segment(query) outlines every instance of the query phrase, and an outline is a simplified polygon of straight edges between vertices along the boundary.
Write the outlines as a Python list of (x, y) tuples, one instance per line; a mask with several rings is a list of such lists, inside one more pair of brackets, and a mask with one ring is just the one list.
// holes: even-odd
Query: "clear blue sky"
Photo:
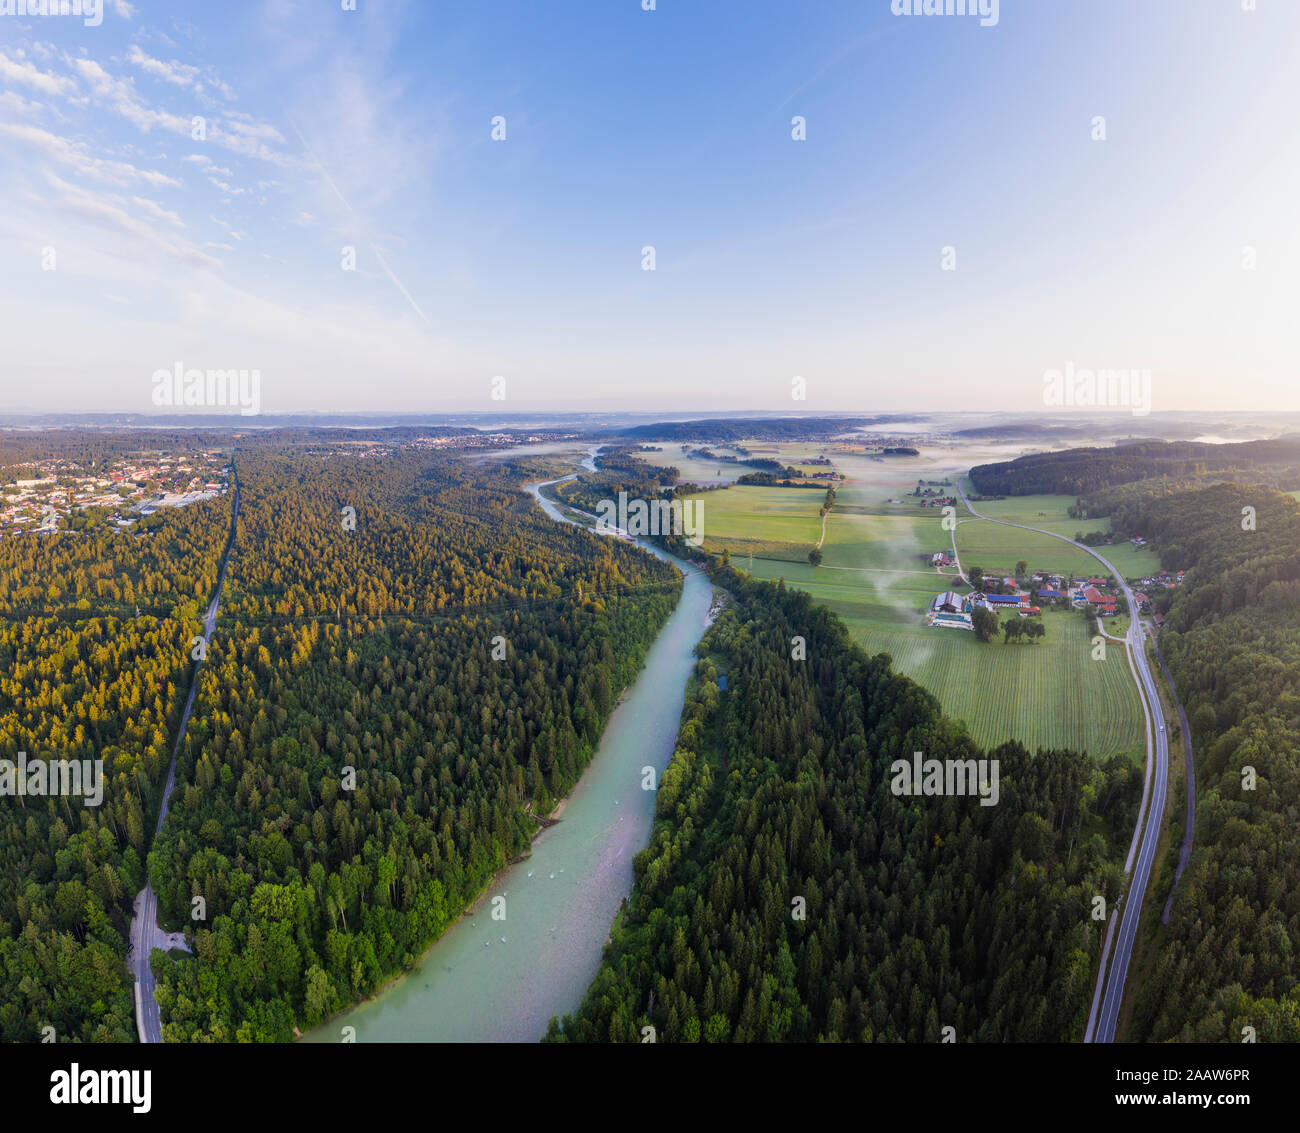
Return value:
[[(1042, 409), (1043, 372), (1066, 367), (1151, 369), (1154, 409), (1298, 408), (1300, 269), (1300, 3), (1266, 0), (1244, 13), (1239, 0), (1002, 0), (996, 27), (969, 17), (894, 16), (888, 0), (662, 0), (648, 13), (638, 0), (358, 1), (355, 13), (330, 0), (106, 0), (100, 27), (67, 17), (0, 15), (0, 331), (0, 407), (150, 411), (151, 373), (171, 366), (260, 368), (264, 410), (723, 409)], [(493, 376), (506, 376), (506, 403), (489, 400)], [(807, 380), (807, 401), (790, 401), (792, 376)], [(643, 245), (656, 247), (656, 271), (641, 271)], [(356, 247), (357, 271), (341, 270), (343, 246)], [(793, 116), (806, 118), (807, 141), (791, 140)], [(957, 271), (940, 270), (943, 247), (955, 247)], [(507, 140), (491, 140), (493, 116), (505, 116)], [(1093, 116), (1106, 116), (1106, 141), (1092, 140)], [(191, 139), (193, 115), (207, 119), (206, 140)]]

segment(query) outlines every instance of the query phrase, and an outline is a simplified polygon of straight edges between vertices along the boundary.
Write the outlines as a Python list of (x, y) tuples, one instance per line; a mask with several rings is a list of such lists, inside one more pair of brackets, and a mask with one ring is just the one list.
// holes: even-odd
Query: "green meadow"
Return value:
[[(677, 467), (681, 481), (699, 483), (734, 482), (739, 476), (755, 470), (748, 466), (726, 462), (705, 460), (687, 457), (679, 445), (664, 443), (661, 452), (637, 452), (638, 458), (658, 467)], [(737, 455), (731, 450), (719, 447), (709, 449), (721, 455)], [(691, 449), (702, 447), (692, 444)]]
[(1077, 611), (1058, 609), (1044, 612), (1047, 636), (1033, 643), (980, 643), (972, 632), (925, 627), (922, 618), (931, 596), (948, 588), (938, 576), (882, 575), (754, 559), (753, 574), (766, 578), (784, 577), (787, 585), (804, 589), (837, 613), (867, 652), (891, 654), (895, 667), (934, 693), (948, 715), (964, 720), (974, 740), (986, 746), (1017, 738), (1029, 748), (1070, 746), (1084, 749), (1097, 761), (1120, 753), (1140, 762), (1144, 751), (1143, 713), (1121, 644), (1108, 642), (1105, 661), (1091, 659), (1096, 628)]
[(698, 494), (693, 497), (703, 503), (704, 549), (717, 554), (726, 548), (733, 557), (754, 555), (789, 561), (806, 561), (808, 552), (821, 539), (822, 523), (819, 513), (825, 494), (820, 490), (734, 485)]
[[(1031, 553), (1020, 555), (1035, 569), (1067, 570), (1078, 575), (1095, 573), (1100, 565), (1089, 555), (1057, 540), (994, 524), (983, 524), (968, 531), (964, 522), (959, 528), (959, 548), (969, 539), (973, 554), (997, 553), (1007, 547), (1022, 547)], [(1110, 518), (1071, 519), (1067, 509), (1075, 502), (1073, 497), (1062, 495), (1033, 495), (1002, 500), (974, 502), (974, 506), (986, 517), (1042, 528), (1070, 538), (1099, 531), (1109, 533), (1112, 529)], [(1125, 540), (1096, 549), (1128, 578), (1139, 578), (1160, 569), (1159, 557), (1146, 548), (1136, 548)], [(971, 565), (989, 565), (976, 558)], [(1033, 557), (1033, 552), (1041, 552), (1041, 557)]]
[[(662, 467), (677, 466), (682, 481), (701, 483), (733, 482), (741, 476), (759, 470), (748, 463), (735, 463), (688, 457), (681, 444), (662, 443), (660, 452), (639, 452), (636, 456), (650, 464)], [(752, 458), (778, 460), (783, 464), (793, 466), (810, 475), (826, 471), (826, 467), (802, 463), (806, 459), (823, 455), (824, 445), (807, 443), (744, 442), (743, 446), (750, 451)], [(714, 446), (692, 443), (685, 448), (692, 451), (704, 448), (721, 456), (734, 456), (741, 462), (746, 458), (729, 447), (718, 445)]]
[[(1145, 750), (1143, 713), (1122, 646), (1108, 642), (1105, 661), (1092, 660), (1095, 625), (1070, 609), (1045, 610), (1047, 637), (1034, 643), (979, 643), (972, 632), (925, 627), (924, 616), (931, 597), (950, 588), (955, 579), (928, 566), (931, 553), (953, 546), (938, 509), (921, 509), (908, 494), (920, 479), (954, 481), (983, 456), (956, 448), (916, 457), (873, 458), (869, 455), (828, 452), (846, 481), (837, 486), (837, 505), (828, 518), (821, 566), (812, 568), (805, 555), (820, 533), (820, 491), (739, 487), (706, 493), (705, 548), (730, 547), (734, 566), (804, 589), (839, 615), (865, 650), (890, 653), (896, 667), (936, 694), (948, 715), (964, 720), (974, 740), (985, 746), (1016, 738), (1030, 748), (1073, 745), (1100, 760), (1119, 753), (1140, 762)], [(1011, 569), (1020, 558), (1037, 568), (1093, 575), (1101, 566), (1091, 556), (1051, 537), (974, 519), (959, 505), (957, 539), (964, 564)], [(1073, 536), (1078, 531), (1106, 530), (1105, 521), (1073, 521), (1066, 512), (1072, 498), (1040, 496), (975, 505), (988, 514)], [(1154, 557), (1124, 544), (1101, 549), (1119, 568), (1143, 573), (1156, 567)], [(773, 555), (756, 548), (766, 540), (786, 545)], [(745, 540), (755, 549), (751, 567)]]

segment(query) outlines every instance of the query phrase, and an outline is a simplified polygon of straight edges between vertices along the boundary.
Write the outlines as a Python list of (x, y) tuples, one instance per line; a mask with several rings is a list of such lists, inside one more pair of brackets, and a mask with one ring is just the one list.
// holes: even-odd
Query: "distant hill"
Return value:
[(971, 478), (978, 492), (985, 495), (1020, 495), (1044, 493), (1083, 495), (1113, 486), (1161, 477), (1191, 480), (1223, 480), (1227, 474), (1241, 474), (1240, 478), (1251, 482), (1300, 483), (1300, 439), (1286, 438), (1228, 444), (1147, 441), (1106, 448), (1082, 448), (1053, 453), (1032, 454), (1010, 461), (978, 466), (971, 470)]
[(751, 439), (766, 440), (792, 440), (831, 437), (865, 425), (877, 423), (877, 418), (807, 418), (704, 419), (693, 421), (660, 423), (630, 427), (621, 431), (620, 436), (638, 440), (693, 441), (710, 440), (714, 441)]
[(1058, 426), (1022, 422), (1000, 426), (996, 425), (974, 427), (953, 431), (952, 436), (974, 440), (982, 439), (1047, 440), (1084, 439), (1090, 435), (1087, 430), (1074, 426)]

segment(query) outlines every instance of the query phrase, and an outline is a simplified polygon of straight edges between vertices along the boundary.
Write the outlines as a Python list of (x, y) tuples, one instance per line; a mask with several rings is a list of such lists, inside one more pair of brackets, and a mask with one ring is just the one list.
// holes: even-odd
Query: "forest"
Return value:
[[(594, 751), (605, 721), (676, 601), (681, 576), (635, 548), (547, 520), (511, 478), (511, 466), (475, 468), (420, 452), (365, 462), (269, 452), (240, 455), (241, 511), (221, 620), (200, 679), (199, 701), (180, 758), (171, 812), (148, 861), (164, 924), (193, 931), (194, 956), (154, 961), (165, 1041), (283, 1041), (371, 993), (414, 961), (505, 864), (527, 852), (537, 822), (569, 791)], [(354, 529), (341, 522), (346, 507), (355, 511)], [(191, 919), (198, 896), (205, 916)]]
[[(1192, 856), (1174, 891), (1169, 920), (1147, 943), (1148, 959), (1138, 989), (1129, 1037), (1142, 1041), (1242, 1042), (1244, 1028), (1253, 1028), (1257, 1041), (1300, 1041), (1300, 872), (1293, 850), (1300, 813), (1300, 568), (1300, 504), (1267, 485), (1290, 482), (1295, 442), (1285, 440), (1222, 446), (1136, 446), (1055, 454), (997, 466), (978, 482), (1013, 494), (1097, 487), (1078, 499), (1078, 515), (1110, 515), (1117, 534), (1147, 539), (1168, 570), (1187, 570), (1183, 585), (1155, 596), (1155, 612), (1165, 616), (1158, 639), (1191, 728), (1196, 782), (1196, 808)], [(1173, 839), (1155, 880), (1152, 900), (1162, 904), (1173, 886), (1177, 841)], [(1221, 455), (1199, 470), (1179, 463), (1185, 457), (1199, 464), (1203, 447), (1214, 447)]]
[(940, 1041), (951, 1026), (957, 1041), (1065, 1041), (1081, 1035), (1095, 974), (1102, 923), (1091, 918), (1094, 895), (1118, 896), (1123, 869), (1111, 850), (1133, 818), (1142, 776), (1123, 758), (1096, 767), (1083, 753), (1044, 750), (1032, 755), (1013, 742), (987, 754), (1001, 761), (1002, 800), (986, 809), (970, 798), (897, 798), (889, 788), (889, 764), (916, 751), (947, 758), (982, 758), (961, 724), (942, 717), (936, 698), (892, 669), (889, 655), (866, 656), (835, 615), (779, 583), (755, 582), (728, 568), (717, 575), (735, 599), (704, 638), (675, 753), (661, 784), (651, 845), (636, 860), (637, 886), (614, 927), (604, 961), (578, 1013), (550, 1022), (548, 1041), (643, 1042), (650, 1026), (660, 1042), (837, 1041)]
[[(1136, 1038), (1154, 1041), (1241, 1042), (1243, 1027), (1254, 1026), (1258, 1041), (1300, 1041), (1300, 868), (1295, 853), (1300, 808), (1300, 507), (1288, 495), (1225, 483), (1196, 492), (1127, 502), (1113, 513), (1117, 530), (1146, 537), (1159, 551), (1165, 568), (1188, 570), (1184, 584), (1160, 599), (1167, 616), (1159, 638), (1191, 726), (1198, 783), (1193, 857), (1175, 892), (1170, 921), (1156, 937), (1154, 963), (1135, 1006)], [(1166, 862), (1159, 896), (1162, 901), (1173, 876)]]
[[(132, 983), (124, 960), (132, 898), (151, 876), (167, 929), (191, 931), (195, 955), (155, 958), (165, 1040), (284, 1040), (374, 990), (415, 958), (506, 861), (526, 851), (536, 823), (574, 785), (617, 698), (676, 601), (681, 577), (633, 548), (546, 520), (519, 486), (527, 470), (510, 464), (472, 469), (446, 456), (413, 451), (358, 460), (297, 434), (279, 446), (262, 437), (235, 452), (243, 498), (220, 620), (210, 645), (166, 823), (150, 844), (198, 634), (230, 526), (230, 497), (158, 513), (149, 529), (0, 539), (0, 757), (104, 758), (107, 793), (98, 809), (71, 798), (0, 798), (0, 1040), (35, 1042), (52, 1026), (59, 1041), (134, 1042)], [(49, 445), (78, 459), (105, 459), (155, 443), (151, 437), (68, 433)], [(13, 464), (50, 454), (25, 440), (5, 449)], [(204, 918), (192, 920), (195, 896), (207, 903)]]
[[(1090, 495), (1108, 487), (1142, 481), (1178, 480), (1183, 487), (1201, 486), (1226, 479), (1265, 484), (1284, 490), (1300, 489), (1300, 440), (1277, 439), (1229, 444), (1145, 441), (1105, 448), (1080, 448), (1060, 452), (1032, 454), (1006, 462), (976, 466), (971, 471), (971, 481), (982, 496), (1041, 494)], [(1088, 515), (1107, 514), (1095, 499)]]
[(694, 441), (710, 441), (721, 443), (732, 440), (802, 441), (814, 439), (822, 440), (873, 422), (877, 419), (855, 418), (774, 418), (740, 418), (704, 419), (684, 422), (670, 422), (633, 426), (622, 430), (619, 435), (629, 440)]
[(147, 536), (121, 532), (0, 538), (0, 758), (104, 759), (105, 796), (100, 807), (85, 806), (79, 798), (0, 798), (0, 1041), (38, 1041), (50, 1026), (58, 1041), (130, 1042), (135, 1040), (131, 981), (124, 960), (132, 898), (145, 882), (146, 856), (191, 669), (191, 639), (201, 631), (201, 612), (213, 587), (230, 524), (230, 501), (224, 497), (191, 508), (166, 510)]
[[(133, 895), (152, 878), (166, 929), (190, 931), (195, 954), (154, 958), (166, 1041), (285, 1041), (374, 991), (413, 962), (506, 863), (526, 854), (539, 823), (582, 774), (611, 710), (676, 601), (681, 577), (629, 545), (546, 520), (519, 486), (544, 471), (536, 460), (468, 462), (425, 450), (354, 459), (303, 438), (278, 446), (264, 440), (235, 452), (242, 502), (218, 628), (211, 641), (166, 823), (151, 839), (202, 613), (213, 590), (231, 518), (229, 496), (159, 514), (143, 532), (87, 531), (0, 540), (0, 757), (104, 758), (105, 801), (0, 798), (0, 1040), (132, 1042), (135, 1034), (125, 939)], [(660, 786), (651, 845), (636, 857), (636, 880), (582, 1008), (550, 1025), (549, 1041), (667, 1041), (939, 1041), (950, 1026), (958, 1041), (1075, 1041), (1083, 1031), (1104, 923), (1091, 917), (1095, 895), (1113, 904), (1124, 888), (1121, 861), (1141, 791), (1141, 771), (1121, 758), (1098, 766), (1080, 751), (979, 750), (930, 694), (854, 644), (837, 618), (803, 594), (748, 577), (708, 561), (731, 601), (701, 644), (672, 763)], [(1184, 492), (1149, 477), (1080, 494), (1081, 507), (1107, 506), (1118, 532), (1146, 537), (1185, 584), (1158, 597), (1162, 645), (1193, 728), (1198, 785), (1195, 849), (1136, 999), (1131, 1038), (1235, 1042), (1248, 1026), (1264, 1041), (1300, 1040), (1300, 881), (1289, 849), (1299, 817), (1300, 505), (1278, 492), (1226, 483)], [(892, 795), (888, 767), (916, 751), (940, 758), (999, 759), (1002, 801)], [(670, 474), (616, 448), (601, 455), (600, 471), (561, 486), (579, 507), (622, 490), (643, 498), (671, 491)], [(140, 437), (64, 442), (106, 459)], [(1168, 861), (1154, 883), (1161, 901), (1173, 880)], [(708, 557), (668, 536), (678, 554)]]

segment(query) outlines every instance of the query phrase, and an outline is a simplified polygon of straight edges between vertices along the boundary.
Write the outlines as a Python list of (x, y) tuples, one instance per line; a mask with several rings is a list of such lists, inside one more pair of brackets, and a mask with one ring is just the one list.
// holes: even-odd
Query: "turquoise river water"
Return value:
[[(645, 666), (611, 716), (594, 757), (565, 804), (560, 821), (536, 837), (529, 858), (500, 872), (478, 904), (432, 945), (414, 970), (388, 985), (379, 995), (309, 1032), (300, 1042), (339, 1042), (351, 1026), (357, 1042), (533, 1042), (543, 1036), (550, 1017), (575, 1011), (594, 975), (615, 913), (633, 886), (632, 857), (649, 843), (656, 794), (641, 788), (643, 767), (654, 766), (657, 782), (672, 756), (688, 677), (694, 665), (694, 649), (707, 627), (713, 588), (705, 575), (695, 566), (642, 541), (647, 551), (675, 564), (686, 576), (680, 601), (648, 653)], [(569, 522), (537, 489), (531, 489), (546, 513), (559, 522)], [(505, 921), (492, 919), (492, 897), (505, 897)]]

